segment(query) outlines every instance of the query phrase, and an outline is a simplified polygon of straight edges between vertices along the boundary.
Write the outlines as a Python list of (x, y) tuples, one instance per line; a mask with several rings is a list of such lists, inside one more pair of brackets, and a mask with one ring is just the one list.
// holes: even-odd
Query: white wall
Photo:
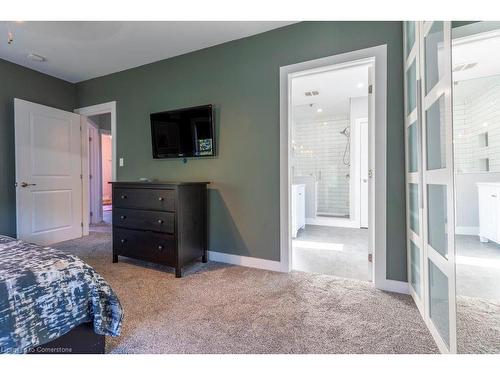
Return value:
[(362, 97), (355, 97), (351, 98), (350, 103), (350, 112), (351, 126), (353, 126), (355, 122), (356, 119), (363, 118), (367, 118), (368, 116), (368, 98), (369, 97), (366, 96)]

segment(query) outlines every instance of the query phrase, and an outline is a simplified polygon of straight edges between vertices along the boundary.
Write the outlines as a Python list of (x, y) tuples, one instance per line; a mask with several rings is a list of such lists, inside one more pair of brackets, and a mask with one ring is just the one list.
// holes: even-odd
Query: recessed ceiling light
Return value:
[(324, 111), (320, 108), (318, 108), (317, 111), (318, 113), (322, 113), (320, 112)]
[(42, 62), (46, 61), (46, 58), (43, 56), (36, 54), (30, 53), (32, 54), (28, 54), (28, 59), (38, 62)]
[(357, 84), (357, 88), (363, 88), (364, 86), (364, 84), (360, 82), (360, 83)]

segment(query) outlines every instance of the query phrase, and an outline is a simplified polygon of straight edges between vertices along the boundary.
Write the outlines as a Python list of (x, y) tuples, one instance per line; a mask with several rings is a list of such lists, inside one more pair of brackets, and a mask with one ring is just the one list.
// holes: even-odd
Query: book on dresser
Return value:
[(181, 277), (182, 266), (199, 259), (203, 262), (207, 262), (207, 182), (113, 182), (113, 217), (112, 221), (113, 245), (113, 263), (118, 262), (118, 257), (122, 256), (134, 258), (169, 266), (175, 268), (175, 277)]

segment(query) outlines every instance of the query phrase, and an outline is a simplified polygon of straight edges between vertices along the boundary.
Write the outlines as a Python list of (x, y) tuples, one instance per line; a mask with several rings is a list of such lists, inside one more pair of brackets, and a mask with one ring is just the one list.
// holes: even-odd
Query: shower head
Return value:
[(350, 133), (350, 131), (349, 127), (347, 127), (345, 128), (339, 133), (347, 137), (349, 137)]

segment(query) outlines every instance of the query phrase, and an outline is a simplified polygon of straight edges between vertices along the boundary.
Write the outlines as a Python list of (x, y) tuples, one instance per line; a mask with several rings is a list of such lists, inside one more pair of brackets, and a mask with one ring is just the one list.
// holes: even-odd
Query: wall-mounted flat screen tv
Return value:
[(196, 157), (215, 156), (215, 136), (213, 120), (213, 110), (212, 105), (206, 105), (195, 107), (150, 114), (152, 141), (153, 157), (157, 159), (166, 158), (177, 158)]

